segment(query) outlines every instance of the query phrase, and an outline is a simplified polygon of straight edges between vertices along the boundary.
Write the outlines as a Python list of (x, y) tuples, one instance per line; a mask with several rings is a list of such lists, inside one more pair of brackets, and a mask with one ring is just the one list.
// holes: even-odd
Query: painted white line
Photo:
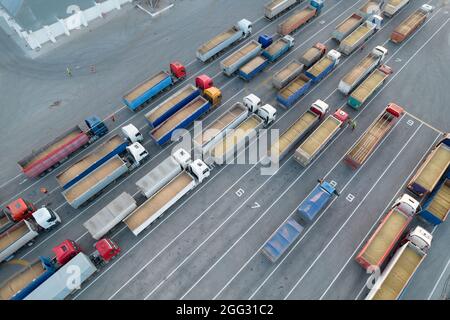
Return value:
[(0, 185), (0, 188), (2, 188), (6, 185), (18, 178), (22, 176), (21, 172), (20, 174), (16, 175), (16, 176), (11, 178)]
[(445, 274), (450, 263), (450, 257), (447, 261), (446, 265), (440, 275), (429, 295), (427, 298), (427, 300), (429, 300), (431, 299), (441, 280), (444, 275)]

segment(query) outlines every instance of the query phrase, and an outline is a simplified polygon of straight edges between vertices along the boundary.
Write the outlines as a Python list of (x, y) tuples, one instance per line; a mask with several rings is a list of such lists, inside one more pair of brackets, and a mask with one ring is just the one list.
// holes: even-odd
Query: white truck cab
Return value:
[(189, 166), (189, 171), (193, 174), (194, 174), (196, 178), (198, 183), (202, 183), (204, 179), (208, 178), (210, 175), (210, 168), (206, 163), (199, 159), (195, 159)]
[(121, 130), (124, 136), (132, 143), (139, 142), (143, 141), (144, 137), (143, 136), (139, 131), (132, 123), (121, 128)]
[(178, 162), (183, 169), (186, 169), (191, 162), (191, 156), (189, 152), (182, 148), (181, 148), (172, 153), (172, 157), (176, 160), (174, 161)]
[(423, 4), (421, 7), (422, 10), (427, 13), (431, 13), (433, 11), (434, 7), (431, 5), (427, 4)]
[(386, 55), (387, 55), (388, 51), (385, 47), (381, 46), (377, 46), (373, 49), (372, 53), (377, 56), (381, 56), (381, 60), (383, 60)]
[(295, 40), (292, 36), (288, 35), (285, 35), (283, 38), (285, 41), (289, 43), (289, 46), (290, 48), (294, 46), (295, 42)]
[(274, 107), (269, 104), (262, 105), (261, 99), (257, 96), (253, 94), (249, 94), (243, 98), (243, 104), (247, 107), (249, 111), (256, 114), (261, 117), (264, 121), (265, 126), (270, 125), (276, 119), (277, 111)]
[(47, 230), (51, 228), (61, 222), (61, 220), (57, 213), (51, 209), (44, 206), (34, 212), (32, 215), (33, 218), (38, 225), (44, 229)]
[(383, 19), (380, 15), (374, 15), (370, 18), (370, 22), (374, 24), (375, 24), (375, 30), (379, 30), (380, 29), (382, 25)]
[(138, 142), (136, 142), (127, 147), (126, 147), (129, 157), (128, 157), (131, 163), (137, 166), (138, 166), (142, 163), (145, 158), (149, 156), (149, 154), (145, 148)]
[(338, 51), (334, 49), (332, 49), (327, 53), (327, 57), (335, 62), (336, 66), (339, 62), (341, 57), (341, 53)]
[(418, 226), (412, 231), (411, 231), (407, 237), (407, 240), (412, 242), (416, 247), (425, 252), (427, 252), (431, 245), (432, 240), (433, 236), (423, 228), (419, 226)]
[(394, 207), (398, 206), (401, 211), (410, 215), (414, 215), (417, 211), (419, 209), (420, 203), (412, 197), (407, 194), (404, 194), (394, 202)]
[(236, 27), (242, 31), (243, 31), (244, 35), (244, 37), (248, 37), (252, 32), (252, 22), (246, 19), (241, 19), (243, 20), (238, 21)]
[(322, 100), (318, 99), (311, 105), (311, 108), (315, 109), (315, 111), (316, 111), (322, 115), (322, 117), (327, 113), (329, 109), (329, 105)]

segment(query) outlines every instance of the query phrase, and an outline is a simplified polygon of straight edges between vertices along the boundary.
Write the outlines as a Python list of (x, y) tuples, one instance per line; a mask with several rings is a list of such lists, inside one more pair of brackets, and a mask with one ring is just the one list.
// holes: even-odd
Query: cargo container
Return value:
[(374, 15), (371, 20), (367, 20), (363, 23), (356, 29), (341, 41), (338, 50), (345, 55), (349, 55), (371, 37), (375, 32), (381, 28), (383, 18), (377, 15)]
[(450, 134), (446, 133), (441, 140), (432, 150), (421, 165), (411, 180), (408, 185), (408, 189), (419, 197), (422, 197), (429, 193), (433, 190), (448, 168), (450, 163)]
[(357, 255), (355, 259), (363, 268), (367, 269), (371, 266), (381, 268), (386, 261), (390, 254), (412, 220), (419, 207), (419, 202), (405, 193), (403, 196), (397, 199), (390, 211), (387, 213), (369, 239), (361, 250)]
[(393, 127), (397, 120), (401, 117), (404, 112), (403, 108), (391, 102), (378, 118), (370, 125), (363, 135), (359, 138), (355, 145), (349, 150), (344, 159), (344, 160), (351, 168), (356, 169), (360, 167), (369, 157), (374, 151), (377, 146)]
[(424, 203), (420, 212), (419, 215), (431, 224), (433, 225), (437, 225), (445, 221), (449, 215), (450, 209), (450, 179), (444, 178), (437, 186)]
[(348, 114), (340, 109), (338, 109), (334, 114), (327, 117), (308, 137), (296, 150), (294, 154), (294, 159), (304, 167), (308, 166), (309, 164), (317, 155), (337, 133), (343, 126), (346, 122), (348, 118)]
[(251, 40), (251, 41), (239, 49), (235, 51), (229, 56), (220, 62), (221, 69), (225, 75), (230, 76), (238, 70), (242, 66), (250, 60), (259, 54), (261, 50), (261, 44), (255, 40)]
[(407, 242), (398, 249), (386, 268), (381, 275), (376, 281), (366, 298), (366, 300), (394, 300), (399, 299), (410, 281), (424, 260), (430, 247), (431, 247), (432, 235), (421, 227), (417, 226), (407, 238)]
[(383, 85), (388, 76), (392, 73), (392, 69), (385, 65), (383, 65), (376, 69), (355, 89), (350, 95), (347, 101), (347, 104), (354, 109), (357, 110)]
[(27, 201), (22, 198), (18, 198), (7, 205), (4, 209), (0, 211), (0, 234), (12, 227), (15, 223), (31, 218), (33, 213), (36, 211), (36, 207), (31, 202)]
[(297, 210), (298, 215), (302, 222), (306, 225), (310, 224), (332, 199), (333, 195), (338, 196), (340, 195), (333, 185), (323, 180), (319, 180), (319, 185), (316, 186), (306, 198), (302, 201)]
[(281, 38), (280, 38), (274, 42), (269, 46), (262, 51), (262, 55), (267, 58), (270, 62), (274, 62), (276, 60), (284, 54), (291, 48), (294, 46), (295, 40), (294, 38), (288, 35), (285, 36)]
[(276, 97), (276, 99), (280, 106), (287, 108), (292, 107), (300, 98), (302, 96), (308, 91), (311, 86), (313, 82), (309, 77), (304, 74), (300, 74), (286, 86), (279, 91)]
[(327, 55), (323, 57), (311, 67), (305, 71), (305, 75), (311, 79), (313, 84), (317, 83), (329, 74), (336, 66), (339, 63), (341, 55), (338, 51), (334, 50), (330, 50)]
[(325, 55), (327, 48), (324, 44), (318, 42), (312, 47), (308, 49), (302, 54), (299, 57), (299, 62), (303, 64), (305, 68), (309, 68)]
[(167, 89), (179, 81), (183, 80), (186, 76), (186, 68), (179, 62), (172, 62), (170, 65), (170, 73), (166, 71), (161, 71), (155, 75), (147, 79), (125, 94), (122, 99), (126, 106), (132, 111), (137, 111), (141, 109), (146, 102), (154, 98), (159, 94)]
[(390, 40), (395, 43), (401, 43), (413, 33), (422, 25), (433, 10), (433, 6), (425, 4), (418, 9), (409, 16), (397, 26), (394, 30), (391, 35)]
[(95, 116), (92, 116), (84, 120), (87, 128), (84, 128), (80, 125), (70, 129), (60, 136), (55, 139), (50, 143), (33, 152), (18, 162), (19, 167), (26, 176), (33, 178), (44, 174), (51, 171), (65, 161), (74, 153), (83, 147), (95, 141), (107, 133), (108, 129), (101, 119)]
[(252, 59), (240, 68), (238, 73), (239, 77), (240, 77), (246, 81), (250, 81), (254, 77), (260, 72), (264, 70), (268, 65), (270, 61), (266, 58), (260, 55), (259, 55), (253, 58), (252, 58)]
[(300, 75), (304, 68), (304, 65), (300, 63), (296, 60), (292, 60), (292, 61), (279, 71), (274, 74), (272, 80), (273, 85), (276, 89), (280, 89), (287, 85), (290, 82), (299, 75)]
[(207, 62), (214, 59), (222, 53), (225, 49), (234, 44), (247, 37), (251, 34), (252, 30), (252, 23), (246, 19), (242, 19), (236, 23), (236, 25), (225, 31), (216, 36), (198, 48), (196, 54), (197, 58), (203, 62)]
[(338, 25), (332, 33), (332, 38), (340, 42), (350, 34), (364, 22), (365, 20), (362, 16), (355, 13), (352, 14), (352, 15), (347, 18), (342, 22)]
[(264, 11), (265, 17), (271, 20), (275, 19), (283, 13), (289, 10), (295, 6), (298, 5), (296, 4), (303, 1), (301, 0), (273, 0), (265, 5), (264, 7)]
[(358, 9), (358, 14), (359, 14), (365, 19), (367, 19), (374, 15), (380, 15), (381, 13), (381, 8), (384, 2), (384, 0), (368, 0), (363, 6)]
[(387, 54), (387, 49), (381, 46), (377, 46), (365, 57), (348, 73), (343, 77), (339, 83), (338, 88), (343, 94), (348, 94), (358, 85), (363, 81), (365, 77), (377, 67), (382, 62), (384, 58)]
[(393, 16), (407, 4), (411, 1), (409, 0), (387, 0), (384, 6), (383, 10), (383, 14), (387, 17), (391, 17)]
[(289, 17), (279, 24), (277, 29), (279, 34), (284, 36), (292, 33), (307, 23), (312, 19), (320, 14), (321, 10), (323, 7), (323, 0), (311, 0), (309, 5), (306, 8), (295, 11), (294, 14)]

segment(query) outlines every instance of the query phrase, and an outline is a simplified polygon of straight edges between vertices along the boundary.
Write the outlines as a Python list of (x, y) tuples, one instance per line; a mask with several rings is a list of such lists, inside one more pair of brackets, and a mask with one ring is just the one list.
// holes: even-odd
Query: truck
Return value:
[(449, 215), (450, 209), (450, 179), (447, 178), (443, 178), (433, 191), (428, 198), (424, 203), (419, 213), (420, 216), (428, 222), (433, 225), (437, 225), (445, 221)]
[(368, 0), (363, 6), (358, 9), (358, 14), (359, 14), (365, 19), (367, 19), (374, 15), (380, 15), (381, 13), (381, 8), (384, 2), (384, 0)]
[(319, 42), (312, 47), (308, 49), (302, 54), (299, 57), (299, 62), (303, 64), (305, 68), (309, 68), (325, 55), (327, 49), (326, 45), (323, 44)]
[(176, 92), (147, 113), (146, 112), (145, 117), (150, 127), (155, 128), (175, 113), (201, 94), (205, 90), (213, 86), (213, 81), (208, 75), (202, 74), (196, 78), (195, 82), (195, 86), (191, 84), (187, 85)]
[(96, 242), (94, 246), (95, 251), (89, 255), (85, 254), (75, 242), (71, 240), (66, 240), (62, 243), (53, 249), (55, 256), (52, 260), (55, 270), (48, 278), (23, 298), (26, 300), (63, 300), (69, 296), (77, 289), (77, 285), (70, 285), (73, 283), (74, 269), (79, 273), (79, 286), (87, 280), (101, 267), (106, 264), (118, 255), (121, 251), (117, 244), (110, 239), (105, 238)]
[[(123, 221), (136, 237), (138, 235), (160, 217), (182, 197), (202, 183), (210, 174), (210, 169), (206, 163), (199, 159), (197, 159), (188, 163), (183, 171), (178, 174), (163, 186), (127, 217)], [(189, 154), (185, 150), (184, 153)]]
[(409, 235), (406, 242), (398, 249), (381, 275), (377, 280), (365, 299), (368, 300), (394, 300), (399, 299), (410, 281), (426, 257), (432, 242), (432, 235), (420, 226), (417, 226)]
[(334, 39), (339, 42), (340, 42), (345, 38), (363, 23), (365, 20), (362, 16), (356, 13), (353, 13), (342, 22), (336, 26), (334, 30), (331, 35), (333, 39)]
[(0, 263), (11, 258), (14, 254), (14, 253), (27, 244), (31, 244), (38, 234), (45, 230), (49, 230), (61, 222), (59, 215), (53, 210), (44, 206), (35, 211), (32, 215), (32, 218), (15, 223), (12, 227), (0, 234)]
[(145, 103), (159, 95), (162, 92), (168, 89), (179, 81), (185, 80), (186, 74), (186, 69), (184, 65), (177, 61), (175, 61), (169, 64), (170, 73), (167, 71), (161, 71), (142, 82), (126, 93), (122, 98), (123, 103), (132, 111), (135, 112), (141, 109), (145, 104)]
[(142, 141), (143, 137), (134, 125), (131, 124), (122, 128), (122, 132), (123, 138), (119, 133), (110, 138), (87, 155), (57, 175), (56, 179), (58, 183), (63, 190), (67, 190), (71, 187), (107, 161), (116, 155), (123, 153), (126, 149), (130, 142), (135, 142)]
[(309, 5), (306, 8), (295, 11), (294, 14), (289, 17), (279, 24), (277, 30), (280, 35), (284, 36), (290, 34), (299, 29), (299, 28), (307, 23), (315, 17), (319, 15), (323, 6), (323, 0), (311, 0)]
[(308, 137), (296, 150), (294, 154), (294, 159), (300, 164), (304, 167), (308, 166), (309, 164), (327, 144), (337, 133), (343, 126), (346, 122), (348, 118), (348, 114), (339, 108), (334, 114), (328, 116)]
[(199, 47), (196, 52), (196, 55), (199, 60), (203, 62), (208, 62), (214, 59), (222, 53), (225, 49), (234, 44), (247, 37), (251, 34), (252, 30), (252, 22), (246, 19), (242, 19), (233, 26), (225, 31), (221, 33)]
[(305, 71), (305, 75), (311, 79), (313, 84), (317, 83), (320, 81), (332, 71), (340, 61), (341, 53), (333, 49), (332, 49), (323, 57), (317, 62)]
[(285, 12), (297, 5), (297, 3), (301, 2), (303, 0), (273, 0), (265, 5), (264, 8), (264, 14), (267, 19), (272, 20), (276, 18)]
[(136, 142), (126, 147), (124, 152), (115, 155), (105, 162), (97, 167), (84, 177), (70, 187), (64, 190), (62, 194), (66, 200), (72, 207), (76, 209), (91, 199), (110, 184), (114, 181), (122, 176), (126, 173), (133, 170), (141, 165), (149, 155), (145, 148), (138, 142)]
[(416, 195), (421, 198), (428, 194), (433, 190), (448, 168), (450, 164), (450, 134), (446, 133), (437, 145), (432, 149), (408, 184), (407, 188)]
[(319, 179), (318, 181), (319, 183), (303, 201), (302, 201), (297, 210), (300, 219), (305, 225), (310, 224), (326, 205), (330, 202), (334, 195), (339, 197), (339, 193), (333, 185), (326, 181)]
[(137, 208), (136, 200), (130, 195), (126, 192), (122, 192), (119, 196), (112, 201), (84, 223), (83, 225), (91, 235), (93, 239), (99, 240), (104, 236), (111, 230), (135, 209)]
[(86, 128), (82, 125), (77, 125), (56, 138), (48, 144), (34, 151), (29, 155), (17, 162), (21, 170), (27, 177), (32, 178), (43, 176), (65, 161), (77, 151), (105, 135), (108, 131), (108, 129), (102, 120), (96, 116), (92, 116), (85, 119), (84, 121)]
[(247, 44), (235, 51), (229, 56), (221, 61), (220, 64), (221, 69), (225, 75), (230, 76), (235, 73), (238, 69), (253, 58), (259, 54), (262, 48), (260, 43), (254, 40), (250, 40)]
[(295, 78), (303, 72), (304, 66), (303, 64), (294, 59), (283, 68), (277, 72), (273, 75), (272, 82), (273, 86), (277, 89), (281, 89), (285, 86)]
[(387, 0), (384, 6), (383, 11), (383, 15), (385, 15), (387, 17), (391, 17), (395, 15), (398, 12), (411, 1), (409, 0)]
[(393, 127), (397, 120), (401, 117), (404, 112), (403, 108), (391, 102), (384, 111), (373, 122), (350, 150), (346, 153), (344, 160), (352, 169), (357, 169), (366, 161), (373, 152), (377, 146)]
[(383, 218), (378, 226), (355, 258), (355, 259), (366, 271), (370, 267), (376, 267), (381, 268), (386, 261), (390, 254), (412, 220), (419, 207), (419, 202), (407, 194), (403, 194), (400, 198), (397, 199), (389, 211)]
[(392, 73), (392, 69), (386, 65), (382, 65), (373, 71), (348, 97), (347, 104), (354, 109), (357, 110), (382, 86), (385, 82), (388, 76)]
[(261, 55), (257, 55), (257, 56), (253, 58), (239, 69), (238, 73), (239, 77), (246, 81), (249, 81), (268, 66), (269, 62), (269, 60), (263, 56)]
[(384, 58), (387, 54), (387, 49), (381, 46), (377, 46), (365, 57), (348, 73), (343, 77), (339, 83), (338, 88), (343, 94), (347, 95), (358, 85), (362, 82), (367, 75), (373, 71), (376, 67), (380, 65)]
[(383, 18), (375, 14), (371, 19), (364, 22), (357, 28), (340, 42), (339, 48), (339, 52), (340, 52), (346, 55), (349, 55), (371, 37), (375, 32), (381, 28)]
[(289, 49), (293, 47), (295, 43), (295, 39), (292, 37), (288, 35), (285, 36), (281, 38), (280, 38), (274, 42), (262, 51), (262, 55), (266, 58), (271, 62), (273, 62), (286, 53)]
[(295, 241), (300, 235), (304, 229), (296, 220), (290, 217), (274, 232), (266, 242), (261, 250), (264, 255), (274, 264), (283, 254)]
[(279, 91), (276, 97), (276, 99), (280, 106), (287, 108), (292, 107), (300, 98), (302, 96), (307, 92), (312, 85), (313, 81), (309, 77), (302, 73), (293, 80), (286, 86)]
[(321, 100), (316, 100), (309, 109), (304, 112), (291, 126), (280, 135), (278, 142), (271, 146), (269, 153), (271, 157), (277, 157), (280, 161), (291, 149), (295, 145), (312, 130), (315, 125), (319, 123), (324, 116), (328, 111), (329, 106)]
[(22, 198), (19, 198), (8, 204), (5, 208), (0, 211), (0, 234), (12, 227), (15, 223), (31, 218), (33, 213), (37, 210), (34, 204)]
[(222, 96), (220, 90), (215, 87), (210, 87), (204, 91), (203, 96), (198, 96), (181, 109), (174, 114), (151, 131), (150, 135), (155, 142), (160, 146), (171, 140), (173, 133), (178, 129), (183, 129), (187, 128), (196, 120), (220, 104)]
[(433, 6), (427, 4), (423, 4), (423, 5), (409, 16), (397, 26), (391, 34), (390, 40), (395, 43), (401, 43), (413, 33), (422, 25), (433, 10)]

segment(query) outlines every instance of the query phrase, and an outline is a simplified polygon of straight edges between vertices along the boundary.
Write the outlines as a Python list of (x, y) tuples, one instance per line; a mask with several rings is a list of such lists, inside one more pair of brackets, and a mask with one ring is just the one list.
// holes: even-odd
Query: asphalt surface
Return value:
[[(342, 106), (357, 122), (357, 129), (344, 128), (308, 168), (303, 168), (293, 160), (292, 151), (281, 160), (279, 172), (272, 176), (260, 175), (260, 164), (215, 166), (208, 180), (179, 201), (158, 222), (136, 237), (120, 223), (110, 235), (124, 249), (119, 257), (102, 270), (72, 297), (78, 299), (209, 299), (213, 298), (264, 299), (346, 299), (365, 298), (367, 274), (352, 258), (391, 202), (404, 191), (404, 185), (423, 157), (439, 137), (439, 131), (448, 131), (449, 117), (445, 109), (450, 94), (446, 88), (449, 69), (441, 67), (448, 64), (450, 49), (449, 7), (438, 6), (423, 27), (402, 45), (395, 45), (387, 40), (395, 26), (425, 1), (414, 1), (392, 19), (385, 19), (383, 28), (370, 38), (364, 49), (345, 58), (329, 76), (310, 90), (293, 108), (286, 110), (278, 107), (278, 119), (272, 127), (283, 131), (299, 117), (310, 104), (319, 98), (326, 101), (333, 111)], [(274, 34), (281, 18), (271, 23), (262, 17), (263, 1), (246, 1), (244, 6), (222, 2), (201, 6), (198, 1), (181, 1), (171, 12), (154, 21), (148, 21), (132, 10), (93, 31), (46, 54), (37, 60), (60, 61), (71, 50), (77, 53), (69, 57), (76, 63), (106, 52), (104, 60), (114, 67), (93, 75), (76, 75), (71, 79), (43, 67), (41, 61), (27, 63), (36, 73), (59, 79), (34, 79), (49, 88), (59, 82), (59, 91), (65, 95), (72, 86), (63, 82), (75, 80), (80, 84), (74, 92), (76, 111), (67, 121), (68, 108), (50, 110), (40, 102), (35, 105), (40, 118), (31, 114), (26, 118), (40, 126), (24, 122), (24, 130), (4, 143), (7, 150), (18, 141), (32, 145), (25, 133), (47, 140), (93, 111), (104, 116), (119, 108), (120, 95), (139, 80), (165, 66), (160, 62), (173, 58), (192, 63), (188, 68), (190, 75), (200, 72), (214, 76), (215, 85), (223, 90), (224, 103), (204, 118), (203, 125), (209, 124), (248, 93), (254, 93), (275, 106), (275, 92), (270, 83), (270, 76), (317, 41), (326, 42), (326, 46), (337, 47), (329, 38), (334, 27), (364, 2), (328, 1), (320, 16), (295, 33), (296, 47), (249, 83), (221, 74), (218, 61), (205, 65), (193, 59), (196, 47), (237, 20), (246, 17), (254, 21), (254, 38), (262, 32)], [(41, 255), (50, 255), (52, 247), (67, 238), (74, 239), (89, 252), (94, 241), (81, 224), (122, 192), (137, 193), (135, 182), (171, 153), (172, 146), (158, 148), (149, 138), (143, 114), (160, 101), (162, 96), (136, 115), (125, 109), (118, 112), (114, 127), (130, 121), (143, 131), (146, 137), (144, 145), (153, 156), (147, 163), (105, 190), (100, 196), (83, 208), (76, 210), (66, 204), (54, 176), (100, 143), (95, 143), (40, 180), (24, 180), (23, 175), (1, 186), (0, 202), (5, 203), (20, 194), (39, 204), (47, 203), (57, 210), (63, 221), (59, 227), (39, 237), (33, 247), (21, 249), (14, 258), (30, 261)], [(270, 235), (298, 206), (316, 184), (318, 177), (336, 181), (341, 193), (276, 264), (272, 264), (260, 254), (260, 248)], [(390, 51), (385, 63), (395, 69), (387, 83), (361, 111), (356, 112), (345, 106), (345, 97), (336, 89), (341, 78), (376, 45), (383, 45)], [(434, 230), (434, 242), (429, 255), (403, 296), (412, 299), (441, 298), (449, 275), (448, 228), (445, 222)], [(397, 123), (365, 164), (357, 171), (351, 170), (341, 161), (346, 152), (391, 100), (403, 106), (407, 112)], [(28, 104), (6, 111), (4, 131), (11, 125), (11, 118), (27, 108)], [(116, 46), (134, 32), (137, 45), (122, 50)], [(19, 267), (11, 263), (0, 265), (0, 281)], [(158, 32), (141, 41), (143, 34), (132, 30), (151, 26), (158, 27)], [(9, 153), (2, 161), (5, 178), (14, 176)], [(121, 20), (129, 22), (118, 40), (110, 34)], [(203, 28), (205, 20), (188, 17), (206, 16), (214, 22), (210, 29)], [(28, 74), (27, 65), (22, 65), (15, 76), (22, 79), (21, 72)], [(37, 192), (42, 185), (51, 192), (45, 196)], [(21, 146), (15, 156), (26, 153), (27, 146)], [(8, 71), (15, 74), (12, 56)], [(38, 101), (45, 98), (36, 91)], [(52, 128), (46, 133), (42, 132), (42, 127)], [(103, 82), (95, 76), (108, 77)], [(347, 201), (349, 193), (355, 197)], [(60, 126), (64, 117), (66, 126)], [(181, 14), (184, 22), (177, 21)]]

